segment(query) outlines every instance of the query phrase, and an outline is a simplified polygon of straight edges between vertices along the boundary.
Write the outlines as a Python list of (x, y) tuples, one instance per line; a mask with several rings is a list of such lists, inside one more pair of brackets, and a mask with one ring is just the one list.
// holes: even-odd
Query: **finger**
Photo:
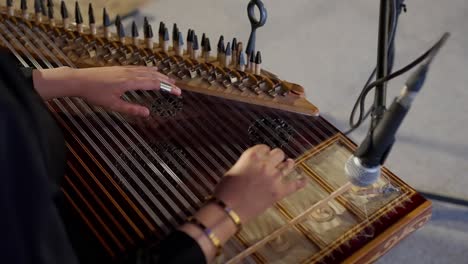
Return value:
[(252, 148), (253, 151), (259, 156), (263, 157), (267, 155), (270, 151), (272, 149), (268, 146), (263, 144), (260, 144), (253, 147)]
[[(137, 77), (139, 78), (135, 78), (124, 81), (122, 88), (122, 92), (130, 91), (135, 90), (160, 90), (161, 88), (161, 82), (159, 79), (151, 78)], [(182, 90), (176, 86), (174, 85), (169, 84), (165, 83), (169, 88), (168, 92), (175, 95), (180, 96), (182, 92)]]
[(149, 116), (150, 112), (148, 108), (144, 106), (136, 104), (130, 103), (120, 99), (115, 99), (118, 101), (115, 101), (112, 105), (108, 106), (103, 105), (114, 111), (129, 115), (145, 117)]
[(285, 177), (290, 174), (293, 170), (294, 169), (295, 161), (292, 159), (287, 159), (287, 160), (281, 163), (277, 166), (278, 171), (279, 170), (281, 178)]
[(132, 74), (132, 77), (139, 78), (137, 77), (156, 78), (162, 80), (160, 81), (165, 81), (170, 83), (174, 85), (176, 81), (168, 76), (164, 74), (157, 71), (157, 67), (140, 67), (130, 66), (132, 67), (126, 69)]
[(281, 198), (283, 198), (293, 193), (294, 193), (303, 188), (307, 185), (307, 180), (306, 178), (302, 178), (288, 183), (279, 183), (283, 185), (280, 192), (281, 194)]
[(274, 148), (276, 149), (271, 150), (269, 154), (268, 161), (271, 164), (275, 167), (277, 167), (280, 163), (284, 161), (285, 157), (285, 153), (280, 149), (278, 148)]

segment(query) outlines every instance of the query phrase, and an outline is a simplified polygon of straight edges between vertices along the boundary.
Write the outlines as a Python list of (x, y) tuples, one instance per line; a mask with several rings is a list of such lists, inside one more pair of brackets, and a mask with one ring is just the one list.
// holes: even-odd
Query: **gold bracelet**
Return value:
[(195, 225), (200, 228), (203, 232), (210, 240), (215, 247), (216, 249), (216, 256), (219, 256), (222, 252), (222, 247), (221, 242), (219, 239), (210, 228), (208, 228), (197, 219), (196, 218), (191, 216), (187, 219), (187, 223), (191, 223), (191, 224)]
[(232, 221), (233, 221), (237, 228), (237, 233), (241, 230), (242, 226), (241, 220), (239, 216), (233, 209), (229, 207), (221, 200), (214, 196), (209, 196), (208, 198), (207, 196), (206, 203), (208, 203), (213, 202), (220, 206), (227, 214)]

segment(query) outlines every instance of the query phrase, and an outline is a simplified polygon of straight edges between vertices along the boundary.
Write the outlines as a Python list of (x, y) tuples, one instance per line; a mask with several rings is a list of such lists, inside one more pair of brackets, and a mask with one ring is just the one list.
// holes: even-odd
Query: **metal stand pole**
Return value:
[[(382, 78), (386, 76), (388, 72), (388, 52), (389, 26), (390, 13), (391, 7), (390, 5), (392, 0), (380, 0), (379, 26), (378, 39), (377, 58), (376, 79)], [(381, 120), (386, 109), (386, 89), (387, 83), (382, 84), (377, 86), (375, 92), (374, 108), (372, 114), (372, 128), (376, 126), (379, 121)]]

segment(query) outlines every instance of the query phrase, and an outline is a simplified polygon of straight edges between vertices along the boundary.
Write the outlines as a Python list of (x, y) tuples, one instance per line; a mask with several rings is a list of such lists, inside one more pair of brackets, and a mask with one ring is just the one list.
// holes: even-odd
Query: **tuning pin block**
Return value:
[(96, 24), (95, 19), (94, 10), (92, 4), (93, 3), (89, 3), (88, 10), (88, 15), (90, 31), (93, 36), (97, 34)]
[(77, 30), (80, 33), (84, 32), (83, 31), (83, 20), (81, 12), (78, 1), (76, 1), (75, 4), (75, 19)]
[(61, 7), (60, 7), (62, 19), (63, 28), (66, 29), (70, 28), (69, 27), (69, 17), (68, 10), (66, 6), (66, 3), (62, 0), (61, 3)]

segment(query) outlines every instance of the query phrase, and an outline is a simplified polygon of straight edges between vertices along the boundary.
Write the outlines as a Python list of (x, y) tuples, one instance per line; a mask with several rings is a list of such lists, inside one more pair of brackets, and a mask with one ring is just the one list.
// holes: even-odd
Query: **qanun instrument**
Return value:
[(61, 4), (61, 19), (56, 19), (52, 1), (41, 1), (35, 1), (34, 13), (30, 13), (25, 0), (17, 10), (11, 0), (0, 10), (0, 46), (15, 55), (22, 66), (41, 69), (67, 66), (76, 68), (121, 65), (157, 66), (160, 71), (177, 80), (177, 85), (185, 90), (181, 98), (154, 91), (133, 91), (125, 94), (123, 99), (147, 106), (152, 110), (149, 118), (133, 118), (91, 106), (78, 98), (57, 98), (46, 103), (65, 133), (67, 152), (67, 172), (61, 189), (68, 202), (67, 206), (86, 230), (81, 236), (89, 236), (89, 245), (103, 263), (116, 261), (142, 247), (155, 245), (202, 205), (205, 197), (211, 194), (224, 173), (232, 166), (245, 149), (260, 143), (282, 148), (288, 156), (296, 160), (296, 169), (287, 178), (307, 177), (308, 183), (304, 189), (280, 201), (243, 228), (241, 232), (227, 243), (217, 261), (231, 263), (302, 263), (307, 262), (330, 263), (366, 263), (375, 261), (408, 235), (429, 221), (432, 204), (387, 169), (377, 183), (367, 188), (358, 189), (349, 184), (343, 170), (344, 164), (355, 148), (355, 144), (318, 114), (318, 109), (304, 98), (304, 89), (261, 68), (261, 54), (255, 52), (255, 45), (249, 45), (250, 52), (245, 57), (242, 43), (235, 40), (226, 45), (223, 36), (219, 39), (216, 53), (212, 52), (209, 38), (204, 34), (200, 43), (194, 30), (189, 30), (186, 40), (175, 24), (171, 35), (162, 21), (156, 41), (150, 24), (145, 18), (143, 39), (139, 38), (138, 27), (133, 23), (131, 36), (127, 36), (120, 17), (116, 18), (115, 34), (107, 10), (103, 11), (103, 23), (100, 27), (95, 20), (93, 6), (89, 5), (89, 23), (85, 26), (78, 2), (75, 8), (75, 20), (73, 24), (65, 3)]

